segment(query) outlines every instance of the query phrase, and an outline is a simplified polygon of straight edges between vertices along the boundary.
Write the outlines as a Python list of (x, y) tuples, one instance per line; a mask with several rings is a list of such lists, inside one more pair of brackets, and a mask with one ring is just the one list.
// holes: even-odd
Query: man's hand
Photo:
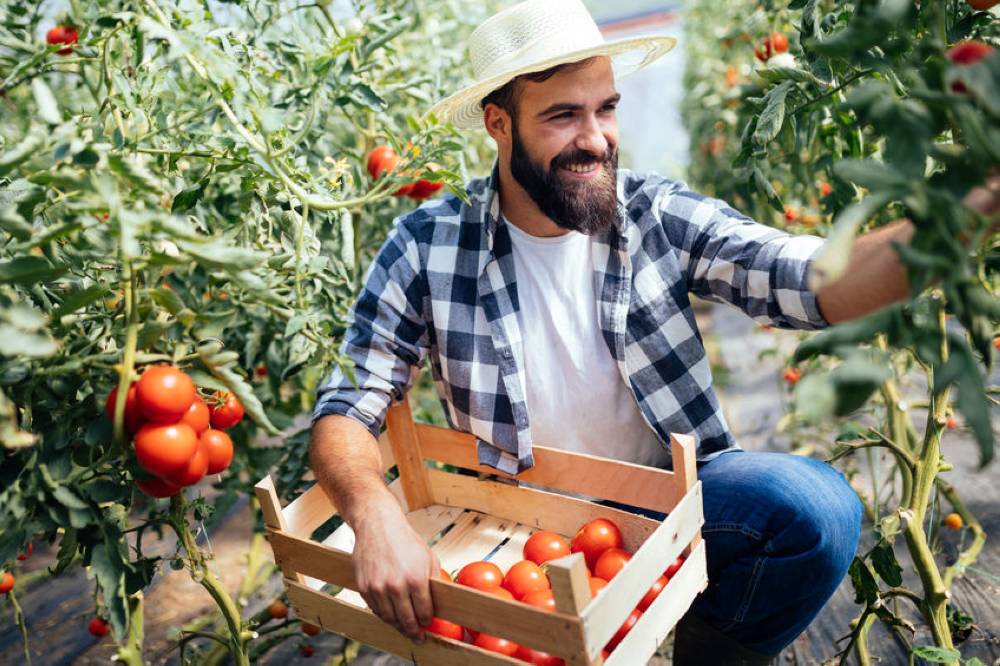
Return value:
[(439, 576), (439, 560), (422, 539), (411, 527), (395, 501), (371, 508), (355, 528), (356, 541), (354, 550), (355, 574), (360, 594), (374, 613), (413, 640), (423, 640), (422, 628), (433, 620), (433, 605), (430, 593), (429, 578)]

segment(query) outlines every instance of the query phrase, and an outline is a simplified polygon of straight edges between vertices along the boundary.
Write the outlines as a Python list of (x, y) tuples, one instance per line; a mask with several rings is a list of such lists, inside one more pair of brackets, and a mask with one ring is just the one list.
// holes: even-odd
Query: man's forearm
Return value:
[(890, 224), (871, 231), (855, 240), (847, 269), (840, 279), (820, 289), (817, 293), (817, 299), (821, 313), (830, 323), (834, 324), (864, 316), (879, 309), (908, 297), (910, 292), (906, 271), (892, 243), (909, 244), (915, 229), (909, 220), (898, 220)]
[(312, 429), (310, 445), (310, 462), (315, 475), (321, 486), (334, 502), (338, 512), (355, 530), (360, 522), (387, 509), (402, 510), (384, 483), (381, 457), (377, 443), (368, 430), (351, 418), (335, 415), (320, 418)]

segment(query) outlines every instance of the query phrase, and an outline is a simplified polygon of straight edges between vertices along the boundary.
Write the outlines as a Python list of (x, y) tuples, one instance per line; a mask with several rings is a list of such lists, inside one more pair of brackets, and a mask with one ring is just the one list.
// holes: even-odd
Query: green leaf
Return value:
[(872, 605), (877, 601), (879, 596), (877, 583), (874, 576), (868, 566), (863, 560), (856, 556), (849, 567), (849, 575), (855, 591), (855, 603), (861, 604)]
[(220, 357), (227, 352), (219, 354), (202, 352), (201, 357), (203, 362), (217, 379), (221, 380), (226, 386), (241, 402), (248, 416), (262, 428), (274, 436), (281, 433), (269, 419), (258, 397), (254, 394), (252, 386), (226, 362), (220, 362)]
[(89, 509), (89, 505), (81, 499), (68, 487), (63, 485), (59, 485), (54, 488), (52, 492), (53, 497), (68, 509), (85, 510)]
[(42, 120), (51, 125), (57, 125), (63, 122), (62, 116), (55, 98), (45, 81), (40, 77), (34, 77), (31, 82), (32, 91), (35, 101), (38, 106), (38, 115)]
[(764, 146), (777, 137), (784, 123), (786, 99), (793, 86), (792, 81), (785, 81), (767, 93), (765, 97), (766, 104), (757, 121), (757, 125), (752, 137), (753, 143), (759, 146)]
[(892, 194), (889, 199), (896, 198), (909, 189), (911, 179), (888, 164), (872, 159), (846, 159), (834, 163), (833, 172), (842, 179), (853, 182), (870, 190), (890, 190)]
[(943, 648), (935, 646), (913, 646), (913, 655), (934, 663), (947, 663), (956, 662), (961, 659), (961, 655), (960, 651), (954, 648)]
[(29, 239), (32, 235), (33, 229), (32, 225), (24, 219), (24, 217), (17, 212), (17, 208), (12, 205), (0, 207), (0, 229), (9, 233), (15, 238), (22, 241)]
[(7, 356), (26, 356), (38, 358), (50, 357), (58, 351), (58, 345), (50, 336), (47, 331), (27, 331), (6, 323), (0, 323), (0, 354)]
[(108, 291), (106, 287), (102, 285), (95, 285), (90, 287), (70, 293), (56, 309), (52, 312), (52, 320), (57, 321), (62, 317), (72, 313), (93, 303), (102, 298)]
[(895, 556), (892, 545), (885, 541), (881, 541), (873, 550), (871, 557), (873, 566), (880, 578), (893, 588), (902, 585), (902, 570)]
[(94, 546), (91, 552), (90, 563), (90, 569), (95, 578), (100, 589), (116, 636), (124, 636), (127, 630), (128, 622), (128, 609), (127, 600), (124, 593), (124, 583), (126, 571), (126, 563), (122, 561), (117, 545), (101, 542)]
[(235, 272), (255, 268), (266, 262), (268, 256), (264, 253), (244, 248), (231, 246), (221, 239), (202, 244), (183, 240), (177, 240), (178, 247), (193, 258), (200, 264), (211, 270), (226, 270)]
[(37, 155), (38, 149), (43, 145), (45, 135), (40, 129), (36, 127), (17, 144), (8, 150), (0, 154), (0, 176), (4, 176), (23, 162)]
[(983, 379), (971, 350), (963, 338), (957, 335), (949, 335), (950, 355), (944, 366), (936, 369), (934, 391), (938, 392), (951, 383), (956, 384), (958, 390), (955, 405), (972, 431), (980, 450), (980, 468), (985, 467), (994, 457), (994, 438), (990, 417), (990, 405)]
[(174, 196), (171, 209), (171, 213), (182, 213), (194, 207), (201, 198), (204, 192), (204, 183), (199, 184), (182, 190)]
[(52, 280), (62, 275), (69, 269), (65, 266), (54, 266), (45, 258), (33, 255), (24, 255), (5, 262), (0, 262), (0, 283), (11, 283), (25, 286), (29, 286), (38, 283)]

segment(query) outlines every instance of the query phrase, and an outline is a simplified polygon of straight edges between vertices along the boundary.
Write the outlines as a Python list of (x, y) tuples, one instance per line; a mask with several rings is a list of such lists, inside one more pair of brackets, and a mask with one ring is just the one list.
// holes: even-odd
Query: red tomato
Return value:
[(604, 518), (599, 518), (589, 522), (582, 527), (573, 538), (571, 544), (571, 552), (583, 552), (588, 569), (593, 569), (599, 556), (606, 550), (613, 548), (623, 548), (623, 539), (620, 530), (612, 521)]
[(269, 607), (269, 614), (272, 619), (283, 619), (287, 617), (289, 610), (287, 604), (280, 600), (274, 600)]
[(315, 650), (313, 646), (309, 644), (305, 644), (301, 646), (300, 651), (302, 657), (307, 658), (311, 658), (315, 654)]
[(184, 487), (195, 485), (205, 476), (208, 468), (208, 456), (204, 447), (199, 444), (187, 464), (180, 472), (166, 477), (165, 480), (173, 484)]
[(158, 477), (153, 477), (146, 479), (136, 479), (136, 486), (145, 494), (151, 497), (158, 498), (163, 498), (170, 497), (181, 491), (181, 487), (167, 481)]
[(783, 374), (783, 378), (785, 382), (789, 384), (790, 386), (794, 386), (801, 378), (802, 374), (800, 369), (795, 367), (786, 369)]
[(306, 622), (303, 622), (301, 626), (301, 631), (306, 635), (311, 636), (315, 636), (319, 634), (322, 628), (314, 624)]
[(4, 572), (0, 577), (0, 594), (7, 594), (12, 590), (15, 584), (15, 577), (9, 572)]
[[(49, 30), (46, 34), (46, 42), (50, 45), (65, 44), (70, 45), (78, 42), (78, 33), (76, 29), (70, 26), (62, 25), (57, 25)], [(69, 55), (73, 50), (71, 46), (56, 51), (59, 55)]]
[[(135, 434), (145, 421), (139, 409), (136, 384), (134, 382), (127, 391), (123, 420), (123, 424), (127, 432), (131, 434)], [(117, 398), (117, 386), (115, 386), (110, 393), (106, 401), (105, 408), (105, 414), (109, 421), (114, 422), (114, 415), (115, 405)]]
[(211, 427), (220, 430), (225, 430), (234, 426), (240, 422), (244, 415), (244, 409), (241, 403), (236, 396), (228, 392), (216, 392), (213, 396), (213, 400), (210, 406), (210, 419)]
[(399, 156), (391, 146), (377, 146), (370, 153), (367, 160), (367, 169), (369, 174), (373, 180), (377, 180), (385, 173), (394, 171), (400, 161)]
[(167, 365), (156, 365), (145, 370), (137, 383), (137, 401), (141, 414), (148, 420), (155, 423), (176, 423), (184, 416), (197, 396), (195, 386), (190, 377), (178, 368)]
[(591, 576), (589, 579), (589, 585), (592, 597), (596, 597), (596, 596), (603, 588), (607, 586), (608, 582), (606, 580), (596, 577)]
[(234, 449), (233, 443), (228, 434), (220, 430), (209, 429), (202, 433), (199, 439), (199, 446), (204, 450), (207, 457), (206, 474), (215, 474), (220, 473), (226, 469), (232, 460)]
[(764, 38), (755, 49), (755, 57), (762, 62), (765, 62), (772, 56), (770, 40)]
[(24, 561), (28, 559), (33, 553), (33, 544), (29, 541), (25, 552), (18, 555), (17, 558), (18, 561)]
[(821, 197), (825, 197), (830, 195), (833, 190), (832, 186), (827, 182), (824, 181), (819, 184), (819, 188)]
[(458, 574), (455, 580), (456, 583), (484, 591), (490, 591), (500, 587), (503, 581), (503, 575), (501, 570), (494, 564), (490, 562), (480, 561), (465, 565)]
[(104, 637), (109, 633), (110, 629), (109, 625), (102, 619), (98, 617), (93, 617), (88, 624), (88, 632), (95, 637)]
[[(415, 200), (422, 200), (427, 198), (438, 192), (444, 187), (444, 183), (421, 178), (412, 187), (410, 192), (407, 193), (409, 197)], [(440, 166), (434, 163), (428, 163), (427, 169), (432, 172), (439, 170)], [(418, 172), (417, 176), (422, 175)]]
[(523, 548), (523, 555), (525, 559), (540, 565), (550, 560), (555, 559), (571, 554), (570, 548), (565, 538), (551, 531), (541, 531), (535, 533), (528, 539)]
[(684, 555), (679, 555), (675, 560), (666, 570), (664, 574), (668, 579), (672, 578), (677, 572), (681, 567), (686, 559)]
[(444, 569), (442, 567), (439, 572), (440, 578), (444, 580), (449, 582), (453, 582), (451, 575)]
[(946, 428), (951, 429), (955, 429), (957, 426), (957, 421), (953, 417), (949, 417), (946, 421)]
[(543, 652), (534, 650), (525, 646), (519, 646), (518, 650), (515, 652), (514, 657), (530, 664), (538, 666), (564, 666), (565, 662), (563, 659)]
[(463, 640), (463, 629), (461, 626), (440, 618), (434, 617), (431, 623), (422, 627), (425, 631), (439, 635), (448, 638), (459, 641)]
[(513, 565), (506, 574), (502, 586), (513, 594), (514, 599), (520, 600), (527, 594), (537, 590), (550, 588), (550, 584), (544, 572), (535, 563), (528, 560), (522, 560)]
[(613, 548), (607, 550), (601, 554), (596, 563), (594, 569), (594, 576), (609, 581), (621, 570), (630, 559), (631, 555), (625, 551), (619, 548)]
[(992, 46), (983, 42), (972, 40), (967, 40), (958, 43), (946, 52), (946, 56), (951, 63), (962, 65), (967, 65), (976, 63), (982, 60), (991, 54), (995, 50)]
[(614, 650), (631, 630), (635, 625), (643, 613), (637, 609), (634, 609), (619, 628), (615, 634), (605, 647), (609, 652)]
[(135, 439), (135, 451), (138, 462), (145, 470), (157, 476), (166, 477), (180, 472), (186, 467), (198, 448), (198, 438), (194, 431), (187, 424), (171, 424), (167, 425), (145, 424), (137, 433)]
[(210, 427), (210, 416), (207, 404), (200, 398), (196, 398), (179, 422), (188, 424), (199, 436)]
[(770, 42), (775, 53), (786, 52), (788, 47), (788, 41), (786, 36), (782, 33), (777, 31), (772, 33), (770, 40)]
[(998, 4), (998, 0), (967, 0), (967, 4), (974, 9), (982, 11), (988, 10)]
[(513, 656), (520, 646), (506, 639), (479, 632), (474, 641), (474, 645), (483, 649), (499, 653), (508, 656)]
[(501, 587), (490, 589), (485, 591), (493, 595), (508, 601), (516, 601), (512, 593), (506, 589)]
[(556, 612), (556, 606), (553, 593), (549, 588), (528, 593), (521, 601), (524, 603), (552, 612)]
[(661, 575), (654, 583), (640, 601), (637, 607), (639, 610), (645, 612), (652, 603), (659, 595), (667, 584), (669, 579), (665, 575)]

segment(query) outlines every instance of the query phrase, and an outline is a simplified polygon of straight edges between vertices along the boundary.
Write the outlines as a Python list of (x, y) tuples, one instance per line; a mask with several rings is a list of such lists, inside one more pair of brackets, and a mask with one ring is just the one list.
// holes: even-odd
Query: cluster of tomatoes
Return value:
[[(382, 145), (373, 149), (367, 159), (367, 170), (373, 181), (376, 181), (385, 174), (394, 172), (400, 164), (401, 158), (392, 147)], [(407, 196), (417, 201), (426, 199), (440, 191), (444, 186), (443, 182), (421, 178), (419, 170), (414, 176), (417, 180), (398, 189), (395, 193), (396, 197)], [(432, 172), (439, 168), (437, 164), (431, 163), (426, 166)], [(402, 170), (399, 175), (406, 176), (410, 174), (409, 170)]]
[(71, 45), (77, 43), (78, 39), (78, 32), (74, 27), (66, 25), (57, 25), (49, 30), (46, 34), (46, 42), (50, 45), (67, 45), (55, 52), (60, 55), (69, 55), (73, 50)]
[(787, 52), (788, 46), (788, 39), (783, 33), (775, 31), (771, 35), (764, 38), (760, 41), (755, 49), (755, 55), (760, 62), (767, 62), (774, 54)]
[[(134, 435), (134, 451), (139, 465), (153, 477), (146, 479), (138, 479), (135, 484), (145, 493), (153, 497), (170, 497), (185, 487), (196, 484), (207, 474), (216, 474), (226, 470), (233, 456), (233, 442), (225, 431), (240, 422), (244, 414), (243, 406), (235, 396), (227, 392), (215, 392), (207, 402), (200, 397), (193, 382), (188, 375), (176, 367), (168, 365), (150, 366), (129, 388), (125, 403), (124, 426), (128, 433)], [(117, 391), (116, 386), (108, 397), (105, 407), (106, 416), (113, 422)]]
[[(493, 562), (480, 561), (467, 564), (458, 573), (453, 582), (489, 593), (509, 601), (518, 601), (551, 612), (556, 612), (555, 600), (544, 566), (546, 562), (577, 552), (582, 553), (588, 568), (591, 597), (595, 597), (625, 565), (632, 555), (623, 548), (623, 539), (619, 528), (610, 520), (599, 518), (586, 523), (570, 541), (551, 531), (538, 531), (528, 539), (523, 548), (524, 559), (512, 565), (505, 575)], [(514, 643), (507, 639), (472, 630), (436, 617), (423, 630), (455, 640), (471, 642), (478, 647), (541, 666), (563, 666), (564, 659)], [(605, 647), (602, 656), (606, 659), (635, 625), (684, 562), (682, 555), (674, 561), (652, 586)], [(443, 579), (451, 581), (450, 575), (442, 569), (440, 574)]]

